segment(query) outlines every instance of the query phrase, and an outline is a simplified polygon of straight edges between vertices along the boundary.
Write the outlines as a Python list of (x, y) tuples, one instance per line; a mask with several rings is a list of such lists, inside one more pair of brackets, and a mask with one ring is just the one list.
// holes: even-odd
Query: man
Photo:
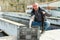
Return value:
[[(38, 3), (35, 3), (32, 5), (33, 9), (31, 13), (31, 17), (29, 25), (31, 29), (31, 26), (37, 26), (35, 25), (42, 27), (42, 32), (44, 30), (48, 30), (46, 29), (50, 26), (50, 22), (46, 20), (46, 16), (49, 16), (49, 14), (48, 14), (42, 9), (38, 6)], [(44, 27), (43, 28), (43, 26), (44, 26)]]

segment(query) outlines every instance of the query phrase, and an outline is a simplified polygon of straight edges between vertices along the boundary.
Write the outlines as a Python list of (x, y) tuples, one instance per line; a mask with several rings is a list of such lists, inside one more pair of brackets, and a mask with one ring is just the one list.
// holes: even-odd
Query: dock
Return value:
[[(60, 29), (55, 30), (46, 31), (40, 36), (40, 40), (60, 40), (60, 34), (59, 36), (60, 32)], [(0, 40), (16, 40), (16, 37), (14, 36), (7, 36), (3, 37), (0, 37)]]
[(20, 27), (24, 27), (26, 25), (19, 23), (9, 20), (2, 18), (0, 18), (0, 29), (4, 31), (6, 34), (11, 35), (18, 36), (18, 33), (16, 32), (18, 32)]
[[(16, 39), (17, 40), (18, 35), (19, 36), (18, 32), (19, 33), (21, 27), (27, 27), (28, 24), (29, 23), (30, 16), (27, 15), (15, 14), (14, 13), (10, 14), (7, 13), (7, 14), (2, 15), (3, 17), (0, 18), (0, 29), (2, 29), (5, 33), (8, 34), (9, 36), (0, 37), (0, 40), (15, 40)], [(43, 34), (40, 36), (40, 38), (39, 38), (40, 40), (48, 40), (49, 39), (49, 40), (52, 39), (52, 40), (55, 40), (54, 38), (56, 38), (57, 39), (56, 37), (58, 37), (58, 40), (59, 40), (59, 38), (60, 36), (58, 35), (59, 33), (60, 32), (59, 29), (60, 29), (60, 26), (56, 26), (56, 25), (50, 25), (50, 27), (48, 28), (48, 30), (43, 33)], [(56, 20), (56, 18), (52, 18), (51, 17), (47, 19), (55, 19)], [(60, 20), (60, 19), (57, 19), (57, 20)], [(53, 34), (55, 35), (53, 36)], [(58, 21), (55, 21), (58, 22)], [(58, 37), (59, 36), (59, 37)]]

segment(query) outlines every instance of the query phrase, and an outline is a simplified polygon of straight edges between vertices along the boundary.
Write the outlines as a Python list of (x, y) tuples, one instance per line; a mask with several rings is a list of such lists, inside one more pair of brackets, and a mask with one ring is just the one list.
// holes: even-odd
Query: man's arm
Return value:
[(49, 17), (53, 15), (46, 13), (48, 12), (42, 11), (42, 13)]
[(31, 28), (31, 25), (34, 20), (35, 15), (33, 15), (30, 19), (29, 24), (29, 28)]
[(44, 9), (41, 9), (43, 14), (44, 14), (49, 17), (53, 15), (49, 14), (48, 15), (48, 11), (47, 13)]

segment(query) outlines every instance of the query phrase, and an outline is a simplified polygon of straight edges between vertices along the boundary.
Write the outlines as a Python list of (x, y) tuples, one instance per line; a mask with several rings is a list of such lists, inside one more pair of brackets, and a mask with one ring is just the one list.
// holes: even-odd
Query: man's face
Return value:
[(38, 5), (34, 4), (33, 7), (34, 10), (38, 10)]

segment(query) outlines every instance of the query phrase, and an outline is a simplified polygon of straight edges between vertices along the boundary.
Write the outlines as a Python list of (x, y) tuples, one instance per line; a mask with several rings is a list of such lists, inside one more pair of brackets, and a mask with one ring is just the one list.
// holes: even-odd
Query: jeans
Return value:
[[(33, 21), (32, 24), (32, 26), (41, 27), (42, 26), (42, 22), (37, 22)], [(48, 30), (46, 29), (50, 26), (50, 22), (49, 21), (45, 21), (44, 24), (44, 30)]]

